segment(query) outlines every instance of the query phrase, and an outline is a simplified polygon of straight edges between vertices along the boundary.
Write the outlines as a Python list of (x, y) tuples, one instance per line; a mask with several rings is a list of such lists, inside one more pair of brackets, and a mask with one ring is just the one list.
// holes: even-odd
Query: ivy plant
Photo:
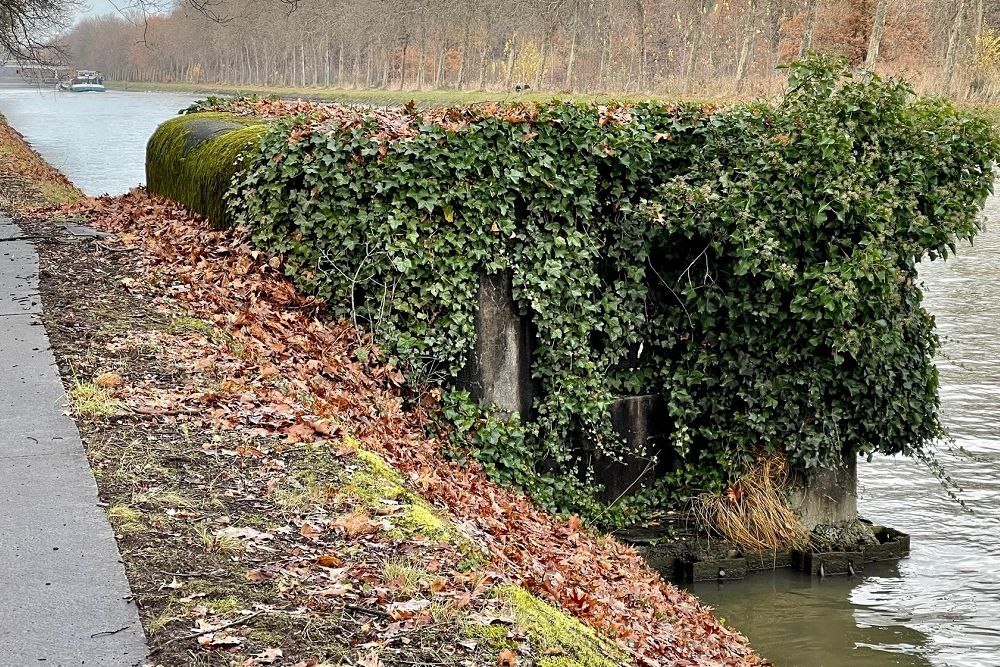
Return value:
[[(414, 385), (437, 384), (446, 389), (442, 407), (458, 451), (472, 454), (498, 482), (515, 484), (555, 511), (578, 512), (603, 524), (621, 524), (705, 490), (720, 490), (763, 451), (778, 451), (802, 474), (838, 463), (845, 454), (925, 452), (942, 434), (934, 357), (938, 344), (932, 317), (923, 309), (917, 269), (919, 261), (945, 256), (978, 232), (980, 204), (991, 191), (999, 144), (989, 124), (958, 112), (947, 101), (916, 98), (905, 82), (853, 77), (842, 60), (818, 57), (791, 65), (788, 90), (780, 101), (725, 107), (656, 103), (598, 105), (562, 103), (476, 107), (423, 116), (408, 108), (394, 116), (354, 114), (351, 119), (303, 114), (273, 123), (229, 193), (228, 215), (250, 229), (254, 243), (283, 257), (286, 272), (301, 289), (324, 297), (336, 313), (370, 329)], [(472, 402), (456, 381), (475, 345), (476, 297), (481, 274), (511, 275), (514, 300), (535, 331), (531, 371), (539, 390), (531, 415), (506, 415)], [(659, 483), (609, 507), (601, 503), (593, 462), (630, 454), (611, 426), (609, 407), (616, 396), (663, 395), (672, 429), (665, 453), (676, 465)]]

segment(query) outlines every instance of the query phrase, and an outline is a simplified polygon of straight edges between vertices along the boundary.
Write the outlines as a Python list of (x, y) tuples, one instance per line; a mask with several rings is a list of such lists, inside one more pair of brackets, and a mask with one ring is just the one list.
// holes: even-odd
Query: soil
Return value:
[[(199, 409), (188, 400), (148, 415), (128, 408), (113, 396), (119, 386), (140, 387), (144, 394), (198, 399), (211, 391), (221, 369), (242, 363), (234, 350), (222, 350), (211, 326), (170, 309), (158, 295), (138, 286), (129, 272), (130, 254), (113, 250), (99, 239), (74, 238), (57, 222), (23, 221), (25, 232), (38, 239), (44, 319), (70, 397), (81, 397), (74, 409), (104, 503), (108, 506), (134, 595), (157, 663), (165, 665), (303, 664), (371, 659), (371, 664), (479, 664), (475, 641), (468, 640), (468, 614), (479, 610), (454, 604), (455, 595), (436, 602), (435, 614), (414, 620), (393, 611), (439, 585), (439, 578), (464, 579), (457, 567), (464, 555), (445, 545), (401, 535), (394, 539), (384, 531), (356, 536), (334, 531), (318, 536), (302, 529), (317, 512), (307, 500), (296, 500), (293, 492), (328, 494), (338, 517), (363, 512), (363, 501), (338, 492), (348, 486), (356, 461), (350, 447), (335, 453), (321, 469), (315, 466), (307, 446), (291, 446), (277, 438), (201, 428), (178, 415)], [(198, 355), (223, 357), (203, 373), (189, 361)], [(361, 594), (348, 596), (336, 586), (344, 581), (363, 582)], [(198, 632), (235, 621), (239, 624), (195, 638)], [(274, 492), (275, 479), (287, 482), (286, 496)], [(306, 474), (310, 491), (302, 491)]]

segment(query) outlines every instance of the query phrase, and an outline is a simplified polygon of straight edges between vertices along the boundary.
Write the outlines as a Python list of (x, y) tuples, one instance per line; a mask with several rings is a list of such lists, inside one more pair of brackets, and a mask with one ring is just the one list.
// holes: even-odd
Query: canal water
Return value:
[(145, 184), (144, 157), (146, 142), (158, 125), (195, 100), (194, 96), (165, 93), (134, 93), (110, 91), (105, 93), (80, 93), (58, 92), (53, 89), (0, 84), (0, 113), (54, 166), (59, 169), (88, 195), (120, 194), (135, 186)]
[[(869, 566), (860, 577), (819, 579), (787, 572), (754, 576), (742, 582), (697, 585), (692, 589), (733, 626), (748, 634), (755, 647), (781, 667), (1000, 666), (1000, 198), (991, 198), (985, 213), (992, 223), (975, 244), (947, 262), (928, 263), (921, 272), (928, 304), (946, 341), (940, 364), (945, 419), (960, 451), (942, 453), (940, 460), (964, 490), (968, 512), (946, 496), (937, 481), (922, 465), (905, 459), (878, 458), (860, 466), (862, 514), (878, 523), (900, 528), (913, 536), (911, 557), (895, 565)], [(88, 194), (120, 193), (142, 183), (144, 146), (155, 126), (192, 101), (189, 96), (152, 93), (75, 94), (0, 87), (0, 111), (51, 163), (62, 170)]]

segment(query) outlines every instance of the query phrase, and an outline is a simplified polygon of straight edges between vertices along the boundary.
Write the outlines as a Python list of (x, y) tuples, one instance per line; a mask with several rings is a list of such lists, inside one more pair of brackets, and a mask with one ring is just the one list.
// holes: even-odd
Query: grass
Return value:
[[(558, 92), (526, 92), (522, 93), (494, 91), (450, 90), (406, 90), (352, 89), (317, 87), (255, 86), (249, 85), (169, 83), (141, 82), (109, 82), (108, 87), (115, 90), (161, 92), (185, 92), (211, 95), (277, 95), (284, 98), (297, 98), (346, 103), (382, 106), (402, 105), (412, 101), (421, 106), (460, 105), (491, 101), (545, 101), (556, 99), (579, 101), (604, 101), (612, 99), (622, 99), (622, 95), (617, 96)], [(648, 95), (632, 97), (648, 99)]]
[(92, 382), (76, 379), (70, 388), (68, 396), (72, 412), (79, 417), (87, 419), (93, 419), (110, 416), (119, 412), (122, 406), (119, 400), (115, 399), (111, 390), (98, 386)]
[(178, 492), (166, 490), (150, 490), (145, 492), (137, 493), (133, 498), (133, 502), (138, 505), (144, 505), (159, 508), (185, 508), (192, 507), (193, 503), (190, 499)]
[(314, 509), (319, 508), (330, 503), (337, 493), (336, 489), (329, 484), (318, 479), (314, 473), (308, 471), (299, 479), (295, 480), (297, 486), (290, 488), (280, 488), (275, 492), (274, 497), (276, 504), (287, 511), (306, 514)]
[(385, 562), (382, 568), (382, 575), (386, 584), (394, 587), (399, 594), (405, 597), (412, 597), (418, 593), (423, 582), (430, 576), (426, 569), (416, 565), (407, 559), (399, 558), (394, 558)]
[(202, 523), (194, 527), (195, 532), (199, 539), (202, 547), (206, 553), (211, 554), (239, 553), (243, 550), (243, 546), (237, 539), (224, 534), (216, 534), (207, 526)]
[(715, 528), (735, 544), (750, 550), (767, 550), (774, 551), (789, 548), (803, 549), (808, 545), (809, 539), (808, 533), (784, 500), (784, 491), (789, 476), (786, 460), (778, 455), (767, 455), (760, 458), (746, 474), (722, 494), (702, 494), (695, 503), (695, 510), (701, 523)]
[(186, 334), (194, 334), (201, 335), (207, 340), (220, 347), (227, 350), (240, 359), (248, 359), (248, 353), (244, 346), (230, 335), (224, 332), (212, 323), (202, 319), (185, 315), (176, 315), (163, 327), (166, 333), (177, 336), (182, 336)]
[(143, 514), (138, 510), (126, 505), (117, 505), (108, 509), (107, 513), (109, 518), (113, 523), (116, 529), (119, 534), (128, 534), (142, 532), (146, 527), (141, 521)]

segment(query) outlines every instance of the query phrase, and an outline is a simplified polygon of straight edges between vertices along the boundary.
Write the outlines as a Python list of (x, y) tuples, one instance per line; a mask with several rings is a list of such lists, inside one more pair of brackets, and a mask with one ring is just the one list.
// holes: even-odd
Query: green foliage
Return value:
[(221, 113), (196, 113), (192, 112), (161, 124), (148, 143), (146, 168), (148, 189), (153, 193), (169, 197), (182, 203), (192, 210), (203, 215), (215, 225), (224, 226), (229, 223), (225, 206), (225, 195), (237, 173), (243, 169), (243, 155), (251, 154), (267, 127), (259, 121)]
[[(651, 103), (609, 107), (556, 102), (532, 107), (527, 123), (491, 108), (463, 110), (461, 123), (426, 122), (415, 135), (390, 141), (375, 117), (346, 125), (299, 116), (276, 123), (264, 137), (257, 158), (230, 191), (229, 212), (251, 230), (255, 243), (283, 256), (287, 273), (301, 289), (325, 297), (337, 312), (369, 327), (414, 383), (433, 382), (453, 388), (475, 342), (474, 314), (479, 274), (511, 273), (515, 299), (537, 332), (531, 374), (542, 390), (529, 419), (507, 418), (478, 410), (461, 391), (446, 396), (445, 414), (456, 426), (455, 435), (499, 482), (518, 485), (553, 510), (576, 511), (610, 524), (631, 520), (653, 504), (724, 486), (761, 451), (781, 451), (798, 472), (829, 465), (846, 452), (917, 453), (939, 437), (937, 377), (931, 360), (938, 344), (916, 280), (916, 262), (945, 255), (978, 231), (979, 206), (992, 188), (992, 165), (1000, 146), (989, 124), (960, 114), (944, 101), (914, 99), (904, 83), (853, 79), (841, 62), (818, 59), (792, 65), (789, 92), (779, 105), (750, 104), (721, 109)], [(609, 509), (600, 506), (592, 468), (594, 453), (615, 458), (628, 453), (609, 425), (609, 404), (616, 395), (661, 393), (674, 423), (672, 456), (681, 462), (664, 485)]]

